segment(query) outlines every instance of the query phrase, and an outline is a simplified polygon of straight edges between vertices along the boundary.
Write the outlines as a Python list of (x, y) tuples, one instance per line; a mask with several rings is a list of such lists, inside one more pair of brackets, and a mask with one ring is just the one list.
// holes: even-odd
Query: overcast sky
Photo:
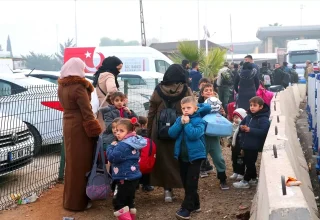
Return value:
[[(230, 43), (230, 13), (232, 16), (233, 42), (255, 41), (257, 28), (277, 22), (284, 26), (291, 25), (300, 25), (300, 4), (304, 5), (302, 20), (304, 25), (315, 25), (319, 24), (318, 14), (320, 6), (320, 0), (301, 1), (297, 0), (286, 1), (276, 0), (267, 1), (259, 0), (244, 1), (240, 0), (200, 0), (200, 16), (201, 38), (203, 37), (203, 27), (206, 23), (211, 34), (210, 40), (217, 43)], [(30, 51), (41, 53), (51, 54), (57, 51), (57, 44), (75, 36), (75, 0), (60, 0), (52, 1), (46, 0), (24, 1), (12, 0), (8, 1), (0, 0), (0, 43), (5, 49), (8, 34), (10, 36), (14, 55), (26, 54)], [(139, 0), (77, 0), (78, 46), (98, 46), (100, 37), (119, 38), (126, 40), (140, 40), (140, 21)], [(176, 41), (184, 39), (196, 40), (198, 36), (197, 27), (197, 0), (143, 0), (145, 22), (147, 39), (156, 38), (163, 42)]]

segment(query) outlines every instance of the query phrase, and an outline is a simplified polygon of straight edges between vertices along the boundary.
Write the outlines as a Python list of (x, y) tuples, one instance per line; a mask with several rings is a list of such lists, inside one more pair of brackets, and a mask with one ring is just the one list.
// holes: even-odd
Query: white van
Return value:
[(64, 54), (64, 63), (68, 60), (73, 57), (79, 57), (85, 62), (86, 66), (86, 73), (92, 73), (96, 72), (97, 68), (101, 65), (104, 59), (109, 56), (116, 56), (122, 60), (123, 64), (123, 68), (121, 71), (125, 72), (129, 72), (148, 71), (155, 72), (164, 73), (167, 69), (173, 63), (170, 59), (160, 52), (150, 47), (136, 46), (108, 46), (104, 47), (80, 47), (66, 48)]

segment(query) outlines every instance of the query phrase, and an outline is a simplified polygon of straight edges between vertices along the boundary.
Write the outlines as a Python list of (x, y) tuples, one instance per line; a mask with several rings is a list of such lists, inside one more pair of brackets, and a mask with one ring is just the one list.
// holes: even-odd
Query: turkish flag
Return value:
[(102, 53), (98, 53), (100, 56), (100, 62), (98, 66), (95, 66), (93, 60), (94, 52), (96, 48), (97, 47), (76, 47), (72, 48), (66, 48), (64, 52), (64, 63), (68, 61), (69, 59), (73, 57), (77, 57), (84, 61), (86, 67), (85, 68), (85, 72), (88, 73), (92, 73), (96, 72), (97, 68), (98, 67), (99, 67), (104, 59), (104, 57)]

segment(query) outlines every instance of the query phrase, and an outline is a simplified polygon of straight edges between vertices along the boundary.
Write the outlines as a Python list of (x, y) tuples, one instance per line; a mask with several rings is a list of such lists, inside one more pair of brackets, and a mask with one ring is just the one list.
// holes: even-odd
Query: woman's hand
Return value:
[(220, 114), (224, 116), (226, 115), (226, 114), (225, 110), (221, 107), (220, 110)]

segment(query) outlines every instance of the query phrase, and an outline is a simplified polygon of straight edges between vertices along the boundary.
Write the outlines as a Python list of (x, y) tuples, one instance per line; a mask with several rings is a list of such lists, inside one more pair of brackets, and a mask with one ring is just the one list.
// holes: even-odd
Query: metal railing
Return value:
[[(0, 85), (0, 210), (18, 202), (19, 198), (23, 198), (35, 193), (39, 194), (59, 180), (63, 180), (64, 174), (64, 152), (62, 132), (62, 121), (63, 113), (57, 95), (57, 85), (53, 84), (48, 85), (21, 87), (14, 84)], [(127, 94), (129, 102), (127, 106), (138, 114), (136, 115), (147, 115), (149, 107), (149, 100), (153, 92), (155, 87), (162, 79), (150, 79), (140, 83), (136, 80), (132, 79), (124, 79), (120, 84), (120, 90)]]

